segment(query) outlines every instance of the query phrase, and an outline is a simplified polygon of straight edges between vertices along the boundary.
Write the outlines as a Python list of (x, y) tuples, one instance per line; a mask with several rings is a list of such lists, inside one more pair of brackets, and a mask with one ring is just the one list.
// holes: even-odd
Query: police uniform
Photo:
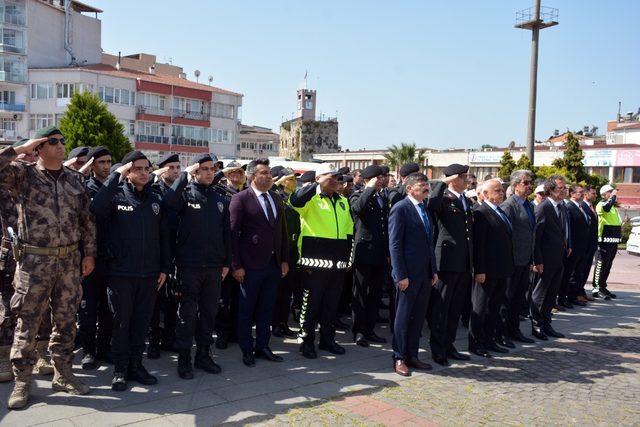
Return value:
[[(368, 346), (368, 341), (383, 343), (387, 341), (374, 333), (385, 277), (388, 269), (389, 259), (388, 225), (389, 205), (376, 189), (365, 185), (363, 189), (355, 191), (350, 198), (351, 211), (354, 219), (354, 268), (352, 294), (353, 325), (352, 330), (355, 342), (362, 346)], [(363, 169), (362, 176), (366, 181), (383, 174), (383, 170), (378, 165), (372, 165)]]
[[(615, 205), (617, 197), (613, 194), (607, 201), (601, 200), (596, 206), (596, 213), (598, 217), (598, 247), (596, 253), (596, 259), (593, 280), (593, 296), (607, 299), (616, 298), (616, 295), (610, 292), (607, 288), (607, 281), (612, 265), (614, 259), (617, 253), (617, 246), (622, 241), (621, 236), (621, 221), (620, 216)], [(608, 191), (612, 191), (613, 187), (609, 185), (605, 185), (600, 190), (601, 195)]]
[[(107, 265), (107, 239), (109, 234), (108, 221), (101, 219), (96, 222), (97, 255), (93, 272), (82, 280), (83, 293), (79, 313), (79, 328), (78, 333), (84, 356), (82, 362), (83, 369), (91, 369), (96, 367), (95, 360), (109, 360), (109, 356), (112, 326), (112, 315), (108, 304), (107, 289), (108, 276)], [(86, 189), (91, 200), (92, 200), (104, 184), (95, 176), (91, 176), (85, 183)], [(88, 160), (110, 155), (109, 150), (104, 147), (93, 147), (87, 155)]]
[(320, 185), (315, 183), (297, 190), (290, 198), (290, 203), (300, 215), (301, 229), (298, 245), (300, 257), (298, 262), (302, 269), (301, 278), (303, 290), (303, 299), (300, 320), (301, 327), (299, 337), (302, 342), (301, 351), (306, 358), (317, 358), (315, 350), (315, 325), (320, 322), (320, 349), (336, 354), (344, 354), (345, 350), (335, 342), (335, 328), (333, 324), (338, 306), (345, 273), (351, 266), (351, 254), (353, 235), (353, 225), (348, 200), (338, 193), (329, 196), (322, 193)]
[[(462, 308), (471, 283), (473, 252), (472, 232), (473, 224), (472, 201), (462, 194), (457, 195), (447, 187), (446, 183), (439, 181), (432, 185), (428, 208), (435, 220), (437, 229), (437, 237), (435, 251), (439, 281), (435, 287), (431, 297), (430, 324), (431, 329), (430, 346), (434, 361), (441, 364), (447, 364), (447, 357), (458, 358), (459, 354), (453, 345)], [(445, 177), (468, 172), (468, 166), (453, 164), (444, 169)]]
[[(174, 350), (175, 329), (177, 322), (177, 311), (178, 303), (175, 293), (176, 277), (174, 264), (171, 264), (166, 283), (158, 292), (150, 324), (149, 339), (149, 344), (147, 350), (147, 357), (152, 358), (156, 358), (160, 357), (160, 349), (165, 350)], [(167, 221), (169, 229), (171, 254), (170, 259), (174, 259), (177, 225), (178, 221), (176, 213), (172, 211), (167, 212)], [(152, 190), (162, 198), (170, 187), (162, 178), (152, 184)], [(157, 165), (160, 169), (169, 163), (179, 162), (179, 154), (171, 154), (164, 157)]]
[[(86, 394), (90, 389), (72, 375), (72, 364), (74, 341), (76, 330), (75, 317), (81, 298), (80, 275), (81, 257), (78, 249), (79, 241), (83, 242), (86, 257), (94, 257), (96, 253), (95, 238), (95, 225), (88, 209), (89, 200), (80, 175), (65, 167), (52, 171), (46, 170), (41, 163), (26, 164), (11, 161), (17, 156), (13, 146), (0, 151), (0, 186), (9, 191), (18, 208), (17, 231), (18, 241), (14, 243), (17, 265), (15, 282), (15, 292), (11, 300), (11, 308), (17, 319), (11, 356), (16, 383), (8, 405), (13, 408), (25, 406), (29, 393), (32, 365), (36, 362), (35, 343), (39, 324), (47, 308), (51, 307), (53, 330), (49, 344), (55, 368), (55, 374), (52, 385), (53, 389), (79, 394)], [(57, 128), (51, 127), (37, 132), (38, 137), (49, 137), (62, 134)], [(54, 138), (44, 143), (53, 145), (64, 144), (64, 139)]]
[[(108, 286), (109, 300), (114, 316), (113, 333), (111, 353), (115, 367), (112, 388), (117, 391), (125, 391), (127, 378), (148, 385), (157, 383), (156, 378), (148, 374), (141, 361), (145, 346), (145, 339), (155, 302), (159, 277), (160, 273), (168, 274), (170, 266), (170, 238), (168, 217), (161, 206), (161, 197), (151, 189), (151, 183), (147, 183), (139, 193), (130, 182), (120, 183), (121, 174), (116, 171), (110, 175), (91, 203), (91, 210), (98, 219), (109, 222), (108, 258), (109, 282)], [(132, 151), (121, 160), (125, 164), (146, 158), (140, 151)]]

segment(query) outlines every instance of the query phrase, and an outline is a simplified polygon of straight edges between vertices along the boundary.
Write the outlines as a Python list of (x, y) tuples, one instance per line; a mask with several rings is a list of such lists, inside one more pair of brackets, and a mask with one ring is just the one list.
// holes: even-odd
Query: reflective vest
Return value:
[(621, 243), (621, 220), (619, 215), (615, 206), (611, 206), (609, 212), (605, 211), (604, 207), (607, 202), (601, 200), (596, 207), (596, 212), (598, 216), (598, 242), (603, 243)]
[(336, 192), (332, 198), (317, 193), (302, 207), (293, 207), (300, 215), (300, 234), (298, 240), (299, 259), (298, 265), (312, 269), (335, 270), (346, 270), (351, 266), (352, 258), (353, 222), (348, 200)]

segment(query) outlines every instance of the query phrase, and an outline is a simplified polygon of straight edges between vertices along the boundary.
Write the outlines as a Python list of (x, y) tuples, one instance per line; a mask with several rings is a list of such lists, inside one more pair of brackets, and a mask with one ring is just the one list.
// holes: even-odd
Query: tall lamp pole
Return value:
[(526, 142), (526, 153), (533, 164), (534, 158), (535, 128), (536, 114), (537, 90), (538, 55), (539, 41), (539, 33), (541, 29), (547, 28), (553, 26), (558, 25), (558, 9), (543, 7), (541, 5), (541, 0), (534, 0), (534, 6), (530, 8), (516, 12), (516, 23), (515, 27), (521, 29), (531, 30), (532, 34), (530, 70), (529, 101), (527, 137)]

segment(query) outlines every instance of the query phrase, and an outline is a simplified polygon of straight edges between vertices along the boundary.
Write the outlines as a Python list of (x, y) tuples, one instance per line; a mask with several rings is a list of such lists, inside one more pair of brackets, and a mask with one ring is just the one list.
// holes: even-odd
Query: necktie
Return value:
[(382, 195), (379, 193), (377, 193), (376, 196), (377, 201), (380, 208), (383, 208), (384, 204), (384, 201)]
[(583, 205), (580, 205), (578, 206), (580, 210), (584, 216), (587, 223), (588, 224), (590, 224), (590, 218), (586, 211), (585, 210)]
[(507, 226), (509, 230), (509, 232), (512, 232), (512, 227), (511, 223), (506, 214), (499, 206), (496, 206), (496, 210), (500, 216)]
[(267, 213), (267, 217), (270, 224), (275, 224), (275, 219), (271, 205), (268, 197), (266, 193), (264, 193), (260, 196), (262, 196), (264, 200)]
[(462, 194), (460, 197), (460, 199), (463, 207), (463, 211), (466, 212), (467, 212), (467, 206), (465, 198)]
[(418, 203), (420, 214), (422, 218), (424, 227), (426, 232), (429, 237), (430, 235), (430, 223), (424, 205), (424, 203)]
[(566, 219), (564, 211), (563, 206), (560, 202), (557, 206), (558, 212), (559, 217), (562, 225), (562, 229), (565, 239), (568, 239), (568, 230), (566, 222)]
[(528, 201), (525, 200), (523, 206), (529, 218), (530, 224), (532, 231), (535, 227), (535, 217), (532, 211)]

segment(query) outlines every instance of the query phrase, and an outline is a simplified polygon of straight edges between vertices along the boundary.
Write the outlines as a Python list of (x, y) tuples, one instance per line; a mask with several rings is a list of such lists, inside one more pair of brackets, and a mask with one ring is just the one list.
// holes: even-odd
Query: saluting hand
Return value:
[(69, 159), (64, 162), (63, 161), (63, 166), (70, 167), (77, 161), (77, 157), (74, 157)]
[(17, 155), (24, 154), (30, 154), (35, 150), (42, 144), (48, 141), (49, 137), (42, 137), (44, 138), (31, 139), (21, 146), (13, 148)]
[(158, 277), (157, 284), (158, 284), (157, 289), (159, 290), (164, 284), (166, 280), (166, 274), (161, 272)]
[(93, 157), (87, 161), (78, 171), (79, 172), (85, 175), (89, 175), (89, 171), (93, 163), (95, 158)]
[(95, 261), (94, 257), (89, 256), (85, 256), (82, 260), (82, 277), (86, 277), (91, 274), (95, 267)]
[(121, 176), (121, 180), (123, 180), (127, 178), (129, 174), (131, 168), (134, 162), (130, 162), (126, 164), (121, 166), (117, 169), (116, 170)]
[(369, 188), (375, 188), (378, 182), (378, 178), (377, 176), (372, 178), (367, 182), (366, 187)]
[(199, 168), (200, 167), (200, 163), (196, 163), (194, 164), (189, 166), (184, 170), (190, 175), (194, 175)]
[(456, 179), (460, 175), (456, 174), (448, 177), (443, 178), (442, 181), (443, 182), (448, 184), (449, 183)]
[(169, 170), (169, 167), (165, 166), (165, 167), (160, 168), (153, 171), (152, 174), (153, 174), (157, 177), (161, 177), (163, 174)]
[(397, 285), (400, 291), (404, 291), (408, 288), (409, 284), (409, 280), (410, 279), (406, 278), (401, 280), (397, 283)]

